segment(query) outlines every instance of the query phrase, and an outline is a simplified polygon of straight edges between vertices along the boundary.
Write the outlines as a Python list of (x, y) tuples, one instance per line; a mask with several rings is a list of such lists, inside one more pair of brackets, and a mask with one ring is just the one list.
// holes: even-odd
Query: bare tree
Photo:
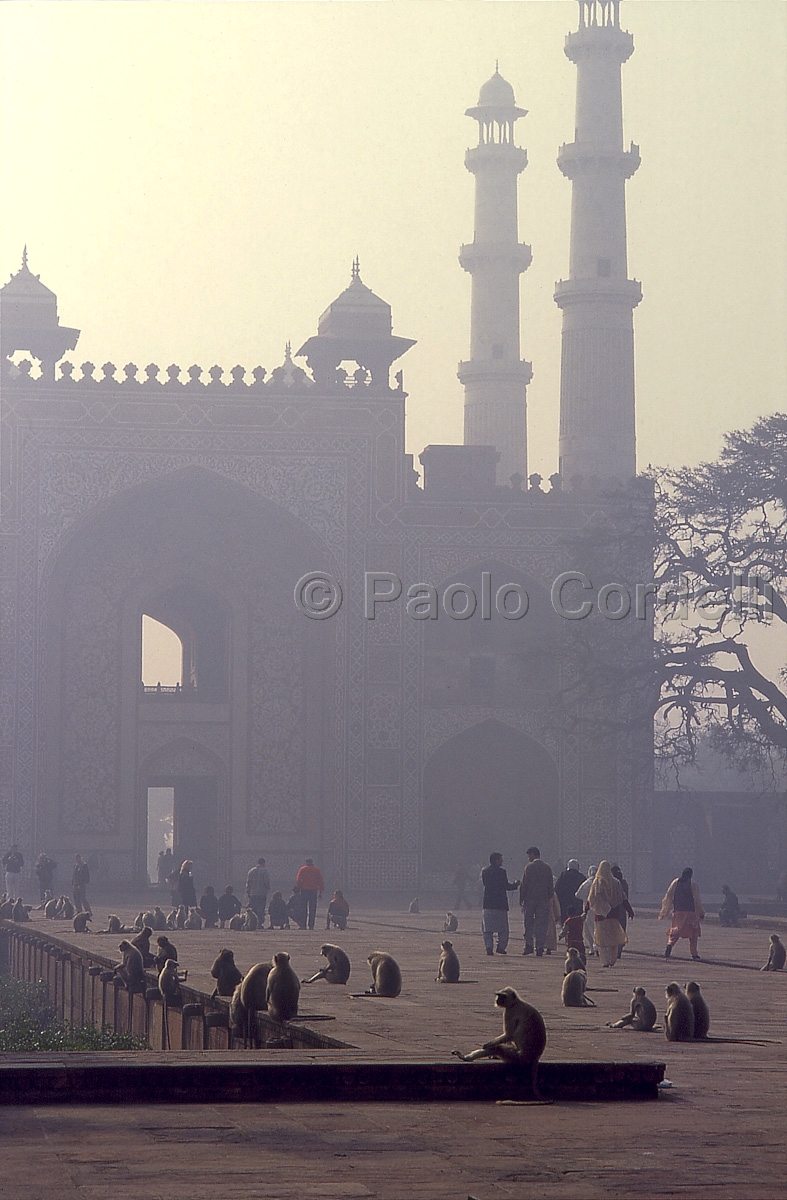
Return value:
[(741, 768), (787, 757), (787, 672), (777, 649), (776, 628), (787, 632), (787, 606), (784, 595), (787, 578), (787, 413), (761, 418), (750, 430), (730, 432), (717, 462), (652, 474), (655, 492), (654, 582), (658, 589), (655, 650), (657, 735), (657, 750), (662, 757), (693, 762), (699, 733), (709, 732), (712, 745), (733, 757)]

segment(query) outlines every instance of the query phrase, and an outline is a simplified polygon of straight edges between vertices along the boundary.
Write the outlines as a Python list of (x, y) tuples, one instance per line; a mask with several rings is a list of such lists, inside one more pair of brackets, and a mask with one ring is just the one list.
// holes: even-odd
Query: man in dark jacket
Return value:
[(560, 875), (554, 885), (554, 890), (559, 900), (561, 911), (561, 920), (564, 921), (568, 915), (568, 907), (575, 902), (577, 889), (585, 881), (586, 877), (579, 868), (579, 861), (573, 858), (568, 860), (567, 867)]
[(91, 908), (86, 893), (87, 886), (90, 881), (90, 874), (88, 865), (78, 853), (75, 857), (75, 864), (72, 876), (72, 891), (76, 912), (85, 912), (92, 916)]
[(554, 891), (553, 878), (551, 867), (540, 859), (540, 850), (532, 845), (526, 852), (528, 862), (524, 870), (520, 890), (520, 903), (523, 909), (524, 931), (524, 944), (523, 955), (532, 954), (535, 946), (535, 952), (538, 957), (543, 955), (550, 909), (550, 902)]
[(507, 892), (519, 888), (519, 881), (510, 882), (502, 865), (503, 857), (501, 853), (493, 852), (490, 856), (490, 865), (483, 870), (481, 876), (484, 889), (482, 904), (483, 911), (482, 922), (482, 933), (487, 955), (493, 955), (493, 935), (497, 934), (497, 953), (505, 955), (509, 936), (509, 927), (508, 916), (509, 906)]

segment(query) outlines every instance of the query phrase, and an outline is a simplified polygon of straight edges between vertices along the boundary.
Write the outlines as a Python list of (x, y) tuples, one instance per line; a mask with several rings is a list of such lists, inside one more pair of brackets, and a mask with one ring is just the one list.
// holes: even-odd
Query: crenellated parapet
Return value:
[[(104, 388), (160, 391), (168, 389), (221, 394), (307, 393), (315, 388), (315, 381), (309, 373), (291, 362), (270, 372), (260, 365), (250, 369), (239, 364), (228, 369), (215, 364), (208, 369), (193, 363), (188, 369), (172, 363), (165, 368), (151, 362), (142, 368), (131, 362), (120, 368), (108, 361), (98, 367), (88, 360), (77, 366), (68, 360), (58, 363), (53, 379), (48, 377), (31, 359), (27, 358), (11, 365), (6, 385), (21, 388), (32, 387), (51, 388), (53, 384), (60, 388)], [(319, 391), (343, 395), (354, 392), (370, 396), (377, 394), (401, 394), (403, 390), (402, 373), (397, 374), (395, 388), (380, 385), (365, 368), (361, 368), (351, 373), (337, 367), (333, 376), (321, 380)]]

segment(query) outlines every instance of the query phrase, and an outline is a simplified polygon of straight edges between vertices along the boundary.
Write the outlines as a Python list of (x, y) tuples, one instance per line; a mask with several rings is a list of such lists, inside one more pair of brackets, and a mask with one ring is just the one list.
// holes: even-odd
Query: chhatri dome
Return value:
[(526, 115), (526, 110), (517, 107), (513, 87), (499, 72), (496, 62), (495, 74), (481, 86), (477, 105), (465, 111), (467, 115), (479, 120), (486, 119), (499, 119), (498, 114), (504, 114), (509, 119)]
[(358, 336), (365, 337), (389, 337), (392, 332), (392, 313), (390, 305), (374, 293), (361, 281), (359, 260), (357, 255), (352, 266), (351, 283), (324, 311), (318, 320), (318, 335), (332, 337)]

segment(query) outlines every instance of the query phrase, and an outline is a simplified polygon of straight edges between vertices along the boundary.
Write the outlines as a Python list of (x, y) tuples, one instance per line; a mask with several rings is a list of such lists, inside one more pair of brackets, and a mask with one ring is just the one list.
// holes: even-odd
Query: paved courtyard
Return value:
[[(486, 957), (477, 928), (479, 912), (462, 913), (454, 940), (466, 982), (453, 987), (434, 982), (442, 931), (442, 911), (412, 915), (370, 910), (353, 916), (345, 934), (296, 930), (241, 934), (224, 931), (184, 931), (171, 935), (192, 985), (208, 990), (210, 963), (220, 947), (230, 945), (242, 970), (284, 948), (302, 977), (322, 964), (318, 949), (325, 939), (343, 945), (354, 964), (348, 989), (318, 983), (302, 992), (301, 1013), (336, 1018), (320, 1024), (325, 1032), (388, 1059), (412, 1052), (441, 1059), (455, 1048), (470, 1049), (500, 1031), (493, 992), (509, 983), (543, 1012), (549, 1034), (545, 1059), (662, 1060), (672, 1085), (652, 1103), (456, 1104), (362, 1104), (214, 1105), (208, 1095), (187, 1106), (0, 1108), (4, 1168), (0, 1176), (0, 1200), (173, 1200), (364, 1197), (386, 1200), (571, 1198), (691, 1196), (700, 1200), (770, 1200), (787, 1195), (784, 1143), (787, 976), (758, 973), (767, 951), (769, 928), (722, 929), (709, 920), (700, 943), (702, 963), (692, 963), (683, 941), (668, 964), (662, 956), (666, 926), (644, 913), (630, 925), (630, 945), (618, 966), (606, 971), (590, 960), (590, 984), (597, 1008), (566, 1010), (559, 1003), (563, 955), (524, 959), (517, 913), (508, 957)], [(671, 979), (699, 981), (711, 1009), (711, 1035), (771, 1039), (775, 1044), (668, 1044), (660, 1031), (645, 1035), (605, 1028), (627, 1009), (632, 986), (644, 985), (663, 1013), (663, 988)], [(405, 986), (397, 1000), (354, 998), (370, 982), (366, 956), (373, 949), (389, 949), (402, 965)], [(70, 935), (70, 941), (112, 957), (118, 938)], [(109, 910), (97, 905), (97, 929)], [(64, 924), (46, 929), (65, 937)], [(311, 1053), (273, 1050), (261, 1054)]]

